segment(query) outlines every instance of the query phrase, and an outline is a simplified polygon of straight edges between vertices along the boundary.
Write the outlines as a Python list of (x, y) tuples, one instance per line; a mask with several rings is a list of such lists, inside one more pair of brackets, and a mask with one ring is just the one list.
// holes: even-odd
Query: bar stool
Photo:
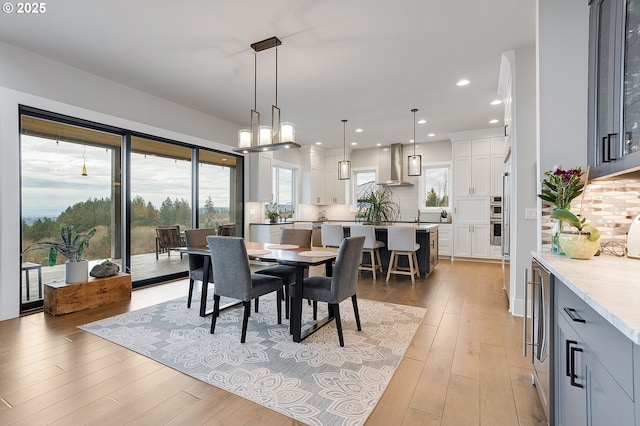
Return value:
[(380, 270), (383, 274), (382, 263), (380, 253), (380, 248), (385, 246), (384, 242), (376, 240), (375, 229), (373, 225), (352, 225), (350, 228), (350, 237), (359, 236), (364, 236), (365, 240), (363, 248), (363, 253), (369, 253), (370, 263), (365, 263), (362, 261), (359, 269), (364, 270), (371, 271), (373, 276), (373, 280), (376, 281), (377, 270)]
[[(412, 286), (415, 284), (415, 276), (419, 274), (419, 269), (416, 251), (420, 248), (420, 244), (416, 243), (416, 228), (411, 226), (390, 226), (388, 229), (388, 248), (391, 252), (386, 280), (388, 282), (391, 274), (411, 275)], [(398, 260), (399, 256), (408, 256), (408, 267), (398, 267)]]
[(341, 243), (344, 238), (343, 226), (336, 224), (321, 224), (321, 239), (323, 247), (340, 247)]

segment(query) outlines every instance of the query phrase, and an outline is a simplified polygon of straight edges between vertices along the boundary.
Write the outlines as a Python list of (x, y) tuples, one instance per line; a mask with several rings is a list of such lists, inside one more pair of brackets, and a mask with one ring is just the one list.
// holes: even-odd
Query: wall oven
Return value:
[(492, 219), (501, 220), (502, 218), (502, 208), (503, 210), (502, 197), (500, 196), (493, 196), (490, 200), (490, 218)]
[(502, 246), (502, 219), (490, 219), (490, 246)]

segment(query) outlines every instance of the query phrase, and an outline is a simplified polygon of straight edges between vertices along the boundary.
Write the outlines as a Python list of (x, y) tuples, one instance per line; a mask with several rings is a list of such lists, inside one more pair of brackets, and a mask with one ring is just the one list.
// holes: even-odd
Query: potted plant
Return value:
[(576, 228), (577, 232), (570, 232), (564, 231), (559, 234), (559, 243), (561, 248), (566, 255), (572, 258), (581, 259), (588, 259), (597, 253), (600, 247), (600, 233), (598, 229), (590, 225), (586, 224), (586, 218), (580, 219), (570, 211), (566, 209), (561, 209), (557, 208), (552, 213), (550, 217), (566, 223)]
[(270, 203), (265, 204), (265, 213), (266, 215), (269, 219), (271, 223), (276, 223), (280, 215), (278, 205), (274, 202)]
[(84, 282), (88, 281), (88, 261), (82, 258), (84, 250), (89, 246), (89, 239), (94, 236), (96, 232), (95, 227), (86, 233), (76, 233), (73, 226), (67, 226), (63, 225), (61, 228), (61, 242), (46, 241), (35, 243), (25, 249), (23, 253), (34, 250), (49, 248), (49, 255), (47, 259), (48, 266), (53, 266), (56, 264), (57, 254), (61, 254), (69, 260), (65, 265), (65, 283), (71, 283)]
[(399, 206), (392, 198), (392, 193), (388, 189), (372, 191), (364, 197), (359, 199), (358, 200), (358, 210), (357, 217), (361, 217), (365, 218), (365, 223), (378, 225), (382, 223), (392, 223), (396, 221), (399, 213)]

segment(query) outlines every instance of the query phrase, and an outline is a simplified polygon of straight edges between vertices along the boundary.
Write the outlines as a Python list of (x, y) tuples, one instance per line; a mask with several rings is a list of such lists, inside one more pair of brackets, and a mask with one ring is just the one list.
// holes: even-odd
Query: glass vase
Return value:
[(563, 221), (559, 220), (556, 220), (552, 228), (551, 235), (551, 254), (564, 255), (564, 253), (560, 246), (559, 237), (563, 230)]

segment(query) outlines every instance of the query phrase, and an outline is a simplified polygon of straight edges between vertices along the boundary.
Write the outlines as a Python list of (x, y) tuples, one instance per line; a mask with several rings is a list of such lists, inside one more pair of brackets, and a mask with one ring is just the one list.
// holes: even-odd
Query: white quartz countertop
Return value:
[(549, 252), (532, 252), (532, 256), (536, 259), (578, 296), (632, 341), (640, 346), (640, 260), (603, 254), (588, 260), (579, 260), (561, 256), (553, 255)]

